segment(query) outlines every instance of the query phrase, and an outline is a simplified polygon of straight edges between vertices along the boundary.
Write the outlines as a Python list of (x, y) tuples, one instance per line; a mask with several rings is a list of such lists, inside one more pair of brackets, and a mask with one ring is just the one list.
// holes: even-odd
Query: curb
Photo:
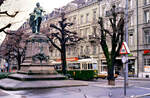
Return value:
[(146, 93), (148, 94), (139, 95), (133, 96), (129, 96), (132, 98), (139, 98), (147, 96), (150, 96), (150, 93)]
[[(140, 78), (141, 79), (135, 78), (136, 79), (132, 78), (128, 78), (128, 80), (135, 80), (146, 81), (150, 81), (150, 78), (142, 78), (144, 79)], [(118, 79), (120, 78), (116, 79), (117, 80), (124, 80), (124, 78), (122, 78)]]
[(72, 87), (85, 86), (89, 86), (87, 85), (65, 85), (63, 86), (55, 86), (41, 87), (17, 87), (19, 88), (15, 87), (17, 88), (11, 87), (6, 87), (0, 86), (0, 89), (12, 91), (23, 90), (27, 90), (38, 89), (42, 89), (55, 88), (59, 88), (68, 87)]
[[(93, 86), (106, 88), (123, 88), (125, 86), (123, 85), (117, 85), (113, 86), (105, 85), (94, 84)], [(133, 85), (129, 85), (129, 86), (126, 87), (128, 88), (132, 86)]]

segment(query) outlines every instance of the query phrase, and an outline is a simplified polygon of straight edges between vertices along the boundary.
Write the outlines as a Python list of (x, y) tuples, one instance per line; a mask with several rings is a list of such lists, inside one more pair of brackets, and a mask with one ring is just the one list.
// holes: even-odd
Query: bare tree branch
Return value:
[(50, 24), (50, 27), (54, 28), (60, 31), (61, 33), (62, 30), (60, 28), (53, 24)]
[(14, 17), (20, 12), (18, 11), (14, 13), (16, 14), (12, 15), (10, 14), (6, 11), (2, 11), (4, 12), (0, 12), (0, 14), (2, 14), (6, 15), (10, 17)]
[(47, 37), (53, 46), (59, 50), (61, 53), (61, 48), (60, 48), (53, 42), (52, 37), (51, 39), (48, 35)]

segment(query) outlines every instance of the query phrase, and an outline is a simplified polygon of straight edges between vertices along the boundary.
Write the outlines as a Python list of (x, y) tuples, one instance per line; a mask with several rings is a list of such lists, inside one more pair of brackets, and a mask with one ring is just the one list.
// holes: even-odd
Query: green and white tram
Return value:
[[(72, 78), (80, 80), (90, 80), (96, 78), (98, 73), (98, 65), (97, 60), (93, 59), (89, 59), (91, 58), (87, 59), (81, 59), (74, 61), (67, 61), (67, 74), (69, 74)], [(62, 72), (62, 68), (61, 61), (57, 62), (55, 62), (57, 61), (53, 62), (53, 66), (54, 64), (56, 69), (60, 74)]]

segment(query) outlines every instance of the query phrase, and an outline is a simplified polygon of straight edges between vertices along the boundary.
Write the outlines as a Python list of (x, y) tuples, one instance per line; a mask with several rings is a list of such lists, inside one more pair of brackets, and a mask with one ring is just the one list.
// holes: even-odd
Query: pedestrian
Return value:
[(8, 72), (8, 63), (6, 61), (5, 66), (5, 71)]
[(4, 72), (4, 65), (2, 63), (1, 67), (1, 71)]

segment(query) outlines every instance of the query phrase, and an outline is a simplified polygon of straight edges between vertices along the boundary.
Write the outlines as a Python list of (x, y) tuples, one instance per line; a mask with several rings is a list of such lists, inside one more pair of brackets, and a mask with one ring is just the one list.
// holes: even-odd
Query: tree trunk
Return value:
[(115, 85), (114, 70), (114, 65), (111, 60), (108, 64), (108, 78), (107, 76), (108, 81), (108, 85)]
[(108, 80), (108, 85), (115, 85), (115, 79), (113, 80)]
[(65, 45), (62, 45), (61, 60), (62, 62), (62, 71), (65, 76), (66, 73), (66, 52)]
[(21, 68), (21, 58), (18, 58), (18, 70), (22, 69)]

